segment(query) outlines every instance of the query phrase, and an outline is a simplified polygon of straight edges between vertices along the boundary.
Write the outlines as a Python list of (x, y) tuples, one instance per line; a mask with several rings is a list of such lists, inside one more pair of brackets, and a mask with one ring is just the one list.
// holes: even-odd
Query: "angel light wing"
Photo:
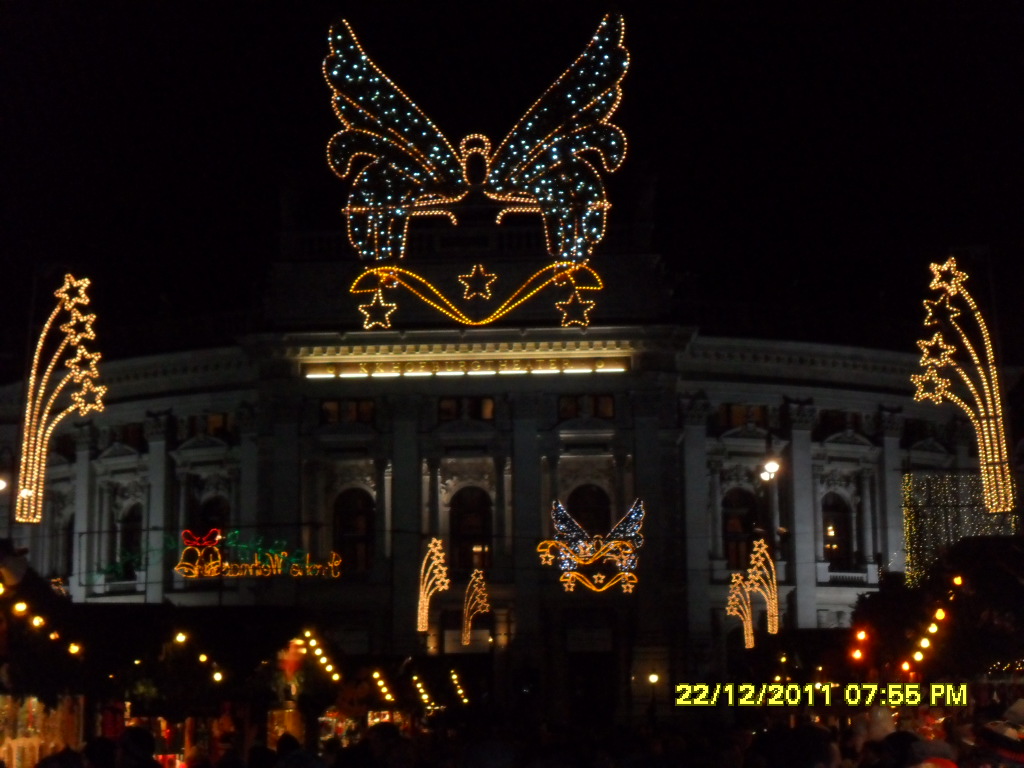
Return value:
[(330, 52), (323, 64), (323, 72), (333, 92), (333, 109), (344, 127), (330, 139), (327, 152), (329, 165), (342, 178), (355, 174), (352, 189), (345, 209), (350, 240), (362, 259), (384, 260), (402, 258), (410, 216), (420, 213), (445, 214), (444, 207), (466, 194), (466, 186), (458, 154), (440, 130), (365, 54), (348, 23), (343, 20), (331, 29), (329, 37)]
[(636, 550), (642, 546), (644, 539), (640, 532), (645, 512), (642, 500), (637, 499), (626, 513), (616, 524), (607, 535), (606, 540), (623, 540), (629, 542)]
[(533, 105), (493, 153), (483, 191), (490, 197), (509, 204), (504, 212), (540, 212), (543, 217), (548, 250), (554, 258), (578, 262), (586, 260), (603, 236), (608, 203), (599, 169), (588, 156), (595, 154), (605, 172), (617, 170), (625, 156), (626, 140), (622, 130), (609, 122), (621, 99), (620, 85), (628, 66), (628, 53), (623, 46), (624, 24), (622, 16), (606, 15), (585, 50)]
[[(555, 540), (562, 544), (578, 555), (582, 555), (585, 549), (590, 543), (592, 538), (568, 512), (558, 500), (553, 502), (551, 515), (555, 530)], [(562, 570), (576, 570), (576, 562), (564, 552), (559, 555), (559, 565)]]

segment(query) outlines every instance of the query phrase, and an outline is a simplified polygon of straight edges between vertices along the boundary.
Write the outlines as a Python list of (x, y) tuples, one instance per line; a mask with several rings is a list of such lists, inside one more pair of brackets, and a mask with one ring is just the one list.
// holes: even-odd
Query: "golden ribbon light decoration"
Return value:
[[(926, 313), (924, 326), (937, 328), (932, 337), (916, 342), (922, 353), (920, 364), (926, 372), (911, 376), (915, 401), (930, 400), (938, 404), (948, 400), (965, 412), (974, 427), (977, 440), (984, 504), (990, 513), (1011, 512), (1014, 507), (1014, 482), (1008, 459), (1001, 402), (1002, 397), (991, 339), (985, 321), (973, 298), (963, 285), (969, 276), (957, 268), (955, 257), (950, 256), (945, 263), (929, 265), (933, 276), (929, 288), (941, 292), (938, 299), (924, 301)], [(959, 319), (964, 313), (964, 306), (974, 322), (979, 337), (973, 339)], [(960, 382), (960, 393), (953, 391), (954, 378)], [(966, 358), (963, 365), (958, 357), (961, 353)], [(953, 378), (942, 374), (947, 370), (952, 372)]]
[(473, 618), (478, 614), (490, 612), (491, 608), (488, 597), (482, 569), (477, 569), (472, 572), (464, 597), (463, 618), (461, 637), (461, 645), (466, 646), (470, 645)]
[[(363, 329), (391, 328), (391, 315), (397, 308), (397, 303), (385, 301), (385, 292), (402, 287), (433, 309), (463, 325), (472, 326), (484, 326), (493, 323), (549, 287), (570, 286), (571, 292), (568, 299), (554, 303), (562, 314), (561, 327), (589, 325), (589, 314), (596, 302), (583, 300), (581, 292), (602, 290), (604, 284), (597, 272), (586, 263), (559, 261), (534, 272), (501, 303), (482, 319), (475, 319), (437, 287), (412, 270), (398, 266), (368, 267), (351, 283), (350, 292), (354, 294), (373, 294), (370, 302), (358, 306), (364, 317)], [(466, 284), (483, 270), (482, 265), (474, 265), (474, 271), (460, 277), (464, 290), (463, 299), (491, 299), (489, 281), (485, 290), (475, 290)]]
[(422, 563), (419, 584), (419, 596), (417, 618), (417, 630), (421, 632), (427, 631), (429, 627), (429, 605), (431, 596), (438, 591), (446, 591), (450, 586), (443, 548), (443, 542), (437, 538), (433, 538), (430, 542)]
[[(95, 314), (81, 314), (79, 307), (88, 305), (90, 300), (85, 291), (91, 283), (88, 278), (77, 279), (66, 273), (62, 287), (54, 293), (59, 302), (44, 324), (35, 348), (26, 389), (26, 399), (17, 493), (15, 504), (15, 522), (40, 523), (43, 515), (46, 466), (49, 442), (58, 423), (74, 411), (83, 416), (91, 411), (102, 411), (106, 386), (96, 384), (100, 354), (88, 350), (84, 342), (95, 340), (94, 324)], [(58, 342), (50, 333), (63, 315), (66, 321), (58, 326), (63, 335)], [(70, 391), (70, 404), (57, 411), (58, 400)], [(62, 376), (55, 376), (57, 366), (62, 360), (69, 371)]]

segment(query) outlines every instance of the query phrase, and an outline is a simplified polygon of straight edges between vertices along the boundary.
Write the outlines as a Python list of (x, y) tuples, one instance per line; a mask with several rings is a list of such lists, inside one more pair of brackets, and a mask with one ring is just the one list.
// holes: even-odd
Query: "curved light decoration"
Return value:
[[(924, 326), (937, 328), (932, 337), (916, 342), (922, 353), (920, 363), (926, 372), (910, 376), (915, 387), (914, 400), (927, 400), (940, 404), (946, 399), (965, 412), (974, 427), (977, 440), (984, 504), (990, 513), (1011, 512), (1014, 507), (1014, 482), (1008, 459), (1001, 403), (1002, 398), (992, 345), (987, 326), (973, 298), (963, 285), (968, 276), (957, 268), (955, 257), (950, 256), (945, 263), (929, 265), (933, 276), (929, 288), (941, 292), (937, 299), (924, 301), (926, 313)], [(977, 336), (972, 337), (960, 322), (965, 308), (973, 319)], [(959, 392), (953, 392), (954, 380), (960, 383)], [(954, 376), (943, 375), (949, 370)]]
[(466, 647), (470, 642), (473, 618), (478, 614), (490, 612), (491, 608), (488, 600), (488, 596), (482, 570), (477, 569), (472, 572), (466, 591), (464, 599), (463, 620), (461, 636), (461, 644)]
[[(26, 404), (22, 431), (23, 439), (19, 468), (18, 489), (15, 504), (15, 522), (38, 523), (42, 521), (48, 446), (53, 432), (58, 423), (74, 411), (83, 416), (91, 411), (102, 411), (106, 386), (98, 385), (100, 353), (88, 351), (85, 342), (95, 340), (94, 324), (95, 314), (82, 314), (78, 306), (87, 306), (90, 300), (85, 291), (91, 283), (88, 278), (77, 279), (66, 273), (63, 285), (54, 294), (59, 301), (44, 324), (35, 348), (26, 389)], [(57, 411), (57, 404), (65, 394), (70, 394), (70, 404)], [(69, 371), (59, 376), (56, 370), (62, 361)], [(50, 334), (56, 324), (62, 336), (58, 339)], [(63, 315), (64, 322), (58, 325)]]
[[(537, 547), (542, 565), (552, 565), (557, 558), (562, 573), (559, 579), (566, 591), (573, 591), (577, 583), (595, 592), (603, 592), (620, 583), (623, 592), (631, 593), (639, 580), (634, 572), (637, 564), (637, 552), (644, 540), (640, 532), (645, 512), (642, 501), (638, 499), (606, 536), (592, 535), (581, 527), (557, 500), (553, 502), (552, 517), (556, 533), (554, 540), (543, 540)], [(589, 575), (578, 569), (592, 567), (601, 563), (611, 564), (616, 570), (610, 578), (600, 571)]]
[(748, 571), (745, 578), (742, 573), (732, 573), (729, 595), (726, 607), (726, 614), (740, 618), (743, 624), (745, 648), (754, 648), (753, 619), (751, 593), (758, 593), (766, 602), (767, 628), (768, 634), (778, 634), (779, 620), (777, 574), (766, 540), (760, 539), (753, 544)]
[[(373, 292), (371, 303), (360, 305), (365, 328), (390, 328), (390, 316), (397, 306), (384, 292), (401, 286), (460, 324), (481, 325), (494, 321), (553, 283), (569, 294), (555, 306), (563, 314), (562, 325), (587, 325), (594, 302), (582, 300), (579, 286), (564, 264), (584, 266), (604, 234), (606, 213), (610, 207), (601, 174), (617, 171), (626, 156), (626, 136), (610, 120), (621, 100), (621, 82), (628, 68), (629, 54), (623, 45), (624, 23), (620, 16), (607, 15), (579, 57), (529, 109), (495, 149), (487, 136), (472, 133), (455, 146), (406, 94), (386, 76), (364, 52), (347, 21), (332, 27), (323, 71), (333, 95), (333, 109), (343, 128), (328, 142), (327, 163), (339, 177), (354, 179), (344, 212), (351, 244), (363, 260), (394, 265), (404, 257), (409, 224), (414, 216), (443, 216), (458, 225), (454, 208), (474, 190), (500, 204), (496, 225), (509, 213), (541, 214), (550, 266), (527, 279), (482, 321), (469, 319), (479, 314), (463, 310), (412, 270), (402, 270), (400, 280), (371, 266), (356, 280), (351, 292)], [(462, 300), (491, 301), (490, 274), (480, 265), (467, 275)], [(538, 277), (547, 270), (553, 274), (544, 282)]]
[(422, 562), (419, 586), (419, 596), (417, 616), (417, 631), (424, 632), (429, 629), (429, 604), (431, 596), (438, 591), (446, 591), (450, 586), (447, 568), (444, 564), (443, 542), (437, 538), (433, 538), (428, 545), (428, 550)]
[(730, 588), (726, 608), (726, 614), (740, 618), (743, 626), (745, 648), (754, 648), (754, 641), (752, 615), (750, 597), (747, 583), (741, 573), (732, 573)]

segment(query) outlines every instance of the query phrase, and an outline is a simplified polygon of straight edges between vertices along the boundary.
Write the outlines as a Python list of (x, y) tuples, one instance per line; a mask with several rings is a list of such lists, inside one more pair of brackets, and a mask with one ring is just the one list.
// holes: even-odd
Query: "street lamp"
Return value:
[(651, 686), (650, 695), (650, 701), (648, 711), (649, 722), (652, 727), (655, 725), (656, 719), (656, 710), (655, 687), (660, 678), (656, 672), (653, 672), (648, 675), (648, 680)]

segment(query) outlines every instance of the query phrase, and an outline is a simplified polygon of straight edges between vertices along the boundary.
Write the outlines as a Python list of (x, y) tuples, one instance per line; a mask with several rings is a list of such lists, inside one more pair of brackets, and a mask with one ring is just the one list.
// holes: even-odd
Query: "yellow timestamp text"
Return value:
[(750, 684), (746, 683), (700, 684), (679, 684), (675, 686), (675, 706), (782, 706), (795, 707), (834, 706), (867, 707), (875, 705), (886, 706), (968, 706), (968, 688), (966, 683), (935, 683), (926, 685), (918, 683), (821, 683), (786, 683)]

